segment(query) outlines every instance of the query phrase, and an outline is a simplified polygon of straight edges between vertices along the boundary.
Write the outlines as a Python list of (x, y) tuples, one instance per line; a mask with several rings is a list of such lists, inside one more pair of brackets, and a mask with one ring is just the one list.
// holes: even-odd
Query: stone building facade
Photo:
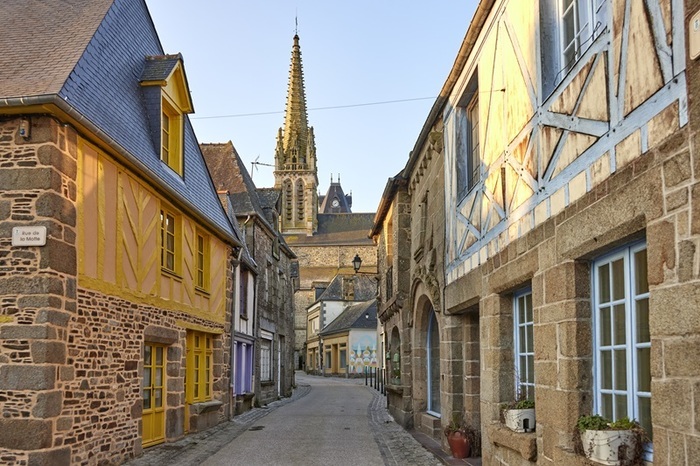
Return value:
[[(253, 381), (252, 392), (256, 398), (254, 402), (265, 404), (285, 396), (291, 396), (294, 379), (293, 361), (294, 325), (292, 263), (296, 258), (279, 231), (279, 192), (275, 189), (257, 189), (232, 143), (201, 144), (201, 148), (215, 185), (220, 192), (226, 192), (231, 203), (231, 210), (237, 221), (241, 234), (255, 266), (254, 294), (249, 297), (254, 306), (254, 314), (245, 317), (247, 334), (255, 337), (253, 342), (247, 337), (244, 351), (254, 348)], [(247, 362), (249, 355), (240, 356)], [(246, 399), (247, 393), (237, 393)]]
[[(221, 422), (230, 416), (229, 373), (230, 309), (234, 294), (230, 270), (239, 244), (217, 197), (187, 119), (191, 106), (181, 55), (164, 55), (144, 1), (75, 1), (70, 9), (57, 0), (35, 4), (30, 24), (15, 22), (6, 27), (1, 47), (3, 56), (10, 57), (21, 47), (23, 55), (0, 70), (0, 186), (0, 410), (0, 457), (5, 464), (115, 464), (139, 455), (144, 447), (178, 438)], [(3, 17), (19, 17), (27, 5), (5, 1), (0, 7)], [(62, 50), (48, 61), (44, 54), (47, 44), (56, 44)], [(161, 110), (174, 117), (161, 121)], [(104, 53), (84, 53), (99, 46)], [(27, 26), (36, 32), (27, 37)]]
[[(635, 418), (645, 429), (651, 441), (644, 445), (643, 459), (656, 465), (692, 464), (698, 456), (697, 415), (693, 414), (700, 372), (692, 361), (698, 337), (698, 254), (696, 189), (697, 177), (698, 60), (691, 58), (686, 37), (690, 18), (700, 10), (699, 2), (642, 1), (577, 3), (581, 43), (564, 26), (568, 12), (558, 9), (557, 2), (480, 1), (452, 71), (423, 129), (443, 127), (444, 248), (435, 275), (439, 293), (423, 293), (412, 269), (408, 321), (397, 320), (385, 302), (378, 313), (390, 327), (396, 323), (403, 353), (413, 359), (410, 365), (401, 362), (401, 391), (428, 403), (408, 405), (406, 397), (390, 397), (391, 409), (422, 428), (432, 420), (434, 437), (444, 439), (437, 427), (446, 425), (455, 414), (480, 432), (483, 465), (586, 464), (586, 459), (574, 453), (574, 428), (579, 415), (597, 413), (612, 419)], [(501, 405), (522, 396), (535, 400), (536, 431), (516, 434), (500, 422)], [(422, 225), (416, 223), (418, 199), (412, 199), (411, 250), (414, 262), (420, 256)], [(436, 331), (422, 323), (427, 301), (421, 295), (434, 296)], [(386, 230), (388, 215), (375, 219), (375, 234)], [(438, 352), (438, 370), (420, 373), (420, 367), (432, 367), (433, 352)], [(399, 205), (400, 190), (381, 201)]]

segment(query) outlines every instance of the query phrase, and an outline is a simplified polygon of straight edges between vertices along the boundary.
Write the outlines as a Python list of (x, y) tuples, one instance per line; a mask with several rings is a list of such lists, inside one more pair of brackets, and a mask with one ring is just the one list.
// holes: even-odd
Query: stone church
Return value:
[(295, 34), (292, 52), (284, 124), (278, 131), (275, 155), (275, 188), (281, 191), (281, 206), (280, 227), (287, 243), (298, 257), (299, 271), (298, 289), (295, 294), (295, 363), (298, 368), (304, 367), (307, 317), (305, 311), (338, 273), (353, 273), (352, 261), (356, 254), (363, 260), (362, 272), (376, 272), (376, 247), (369, 235), (375, 213), (352, 213), (352, 196), (345, 194), (340, 183), (340, 175), (335, 182), (331, 176), (331, 185), (325, 195), (318, 194), (317, 158), (313, 127), (309, 127), (299, 37)]

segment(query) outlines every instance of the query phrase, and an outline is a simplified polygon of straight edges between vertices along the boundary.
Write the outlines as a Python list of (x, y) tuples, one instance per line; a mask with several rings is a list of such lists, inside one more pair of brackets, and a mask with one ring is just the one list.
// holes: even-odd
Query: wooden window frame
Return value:
[(210, 268), (210, 236), (199, 230), (197, 230), (195, 236), (195, 242), (194, 275), (195, 288), (200, 291), (207, 292), (210, 286), (210, 276), (209, 272)]
[(209, 401), (212, 399), (213, 377), (213, 352), (214, 336), (208, 333), (191, 330), (187, 332), (187, 343), (186, 396), (189, 404)]
[(183, 115), (171, 101), (163, 94), (161, 98), (161, 129), (160, 133), (161, 137), (160, 160), (164, 163), (179, 175), (183, 177)]
[[(181, 219), (179, 215), (167, 207), (162, 206), (160, 210), (161, 219), (160, 228), (161, 270), (178, 276), (180, 272), (180, 267), (181, 251), (180, 247), (181, 235)], [(172, 231), (168, 227), (168, 219), (172, 218)], [(172, 257), (172, 268), (168, 263), (168, 257)], [(172, 238), (172, 245), (167, 240), (168, 238)]]

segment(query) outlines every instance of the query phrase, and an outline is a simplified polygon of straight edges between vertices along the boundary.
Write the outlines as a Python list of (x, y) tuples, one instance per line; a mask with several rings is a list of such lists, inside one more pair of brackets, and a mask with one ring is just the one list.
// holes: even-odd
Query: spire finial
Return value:
[(295, 12), (295, 35), (298, 35), (298, 15), (296, 9)]

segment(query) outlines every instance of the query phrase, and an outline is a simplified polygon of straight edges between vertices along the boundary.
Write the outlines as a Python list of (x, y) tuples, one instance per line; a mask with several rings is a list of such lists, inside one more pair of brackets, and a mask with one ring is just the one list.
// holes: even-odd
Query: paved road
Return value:
[(437, 466), (443, 463), (390, 418), (385, 408), (386, 399), (373, 389), (364, 386), (364, 381), (310, 376), (298, 371), (296, 375), (297, 388), (293, 397), (270, 404), (267, 409), (255, 409), (205, 432), (191, 435), (179, 441), (147, 449), (143, 456), (128, 463), (129, 466), (172, 465), (184, 466), (197, 465), (211, 466), (234, 465), (256, 466), (283, 465), (298, 466), (327, 465), (341, 466), (346, 465)]

